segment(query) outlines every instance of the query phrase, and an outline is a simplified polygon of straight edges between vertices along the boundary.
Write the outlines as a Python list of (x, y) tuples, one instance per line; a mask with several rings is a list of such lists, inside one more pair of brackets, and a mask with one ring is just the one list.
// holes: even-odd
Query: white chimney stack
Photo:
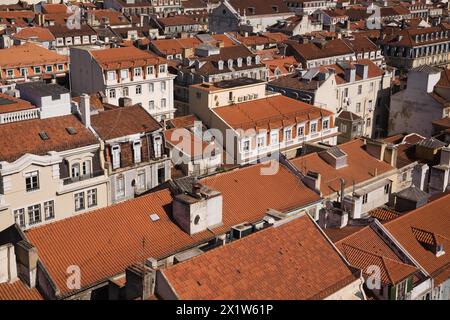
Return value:
[(92, 127), (91, 126), (91, 119), (90, 100), (90, 96), (87, 94), (82, 94), (80, 98), (80, 110), (82, 121), (82, 123), (88, 128)]

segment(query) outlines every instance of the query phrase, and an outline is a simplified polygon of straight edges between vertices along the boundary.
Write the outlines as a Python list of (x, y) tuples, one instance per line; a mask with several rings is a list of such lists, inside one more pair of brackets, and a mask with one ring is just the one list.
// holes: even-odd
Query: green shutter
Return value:
[(392, 286), (390, 287), (389, 298), (391, 300), (396, 300), (396, 286)]
[(408, 278), (407, 281), (407, 291), (408, 293), (412, 291), (413, 287), (413, 278), (412, 276)]

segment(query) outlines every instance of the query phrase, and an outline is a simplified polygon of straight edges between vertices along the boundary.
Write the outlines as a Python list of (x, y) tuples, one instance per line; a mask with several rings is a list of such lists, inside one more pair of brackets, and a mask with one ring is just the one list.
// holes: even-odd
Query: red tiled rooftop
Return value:
[(283, 121), (295, 121), (300, 122), (312, 119), (317, 119), (323, 116), (333, 115), (330, 112), (308, 104), (301, 101), (289, 98), (282, 95), (277, 95), (271, 97), (240, 103), (234, 105), (215, 108), (212, 110), (217, 114), (234, 129), (265, 128), (275, 124), (281, 123)]
[(31, 105), (31, 103), (25, 100), (20, 99), (1, 93), (0, 94), (0, 99), (3, 103), (0, 104), (0, 114), (14, 112), (36, 108), (35, 106)]
[[(450, 255), (447, 248), (450, 248), (450, 194), (431, 202), (417, 209), (407, 213), (396, 219), (389, 222), (384, 225), (392, 235), (432, 277), (436, 279), (445, 280), (443, 274), (449, 275), (450, 263)], [(429, 234), (437, 243), (442, 245), (446, 253), (439, 257), (436, 257), (435, 253), (426, 249), (424, 245), (419, 242), (421, 239), (415, 231), (413, 231), (418, 229)], [(436, 281), (435, 286), (441, 282)]]
[(150, 53), (151, 52), (141, 50), (134, 47), (123, 47), (119, 48), (115, 48), (96, 50), (91, 51), (91, 54), (95, 60), (99, 63), (101, 67), (107, 70), (112, 70), (122, 68), (126, 68), (157, 64), (166, 63), (166, 60), (155, 55)]
[(235, 300), (248, 299), (264, 300), (269, 299), (275, 300), (284, 299), (322, 299), (344, 287), (357, 279), (341, 257), (321, 233), (316, 225), (305, 215), (283, 225), (269, 228), (171, 267), (162, 271), (180, 299), (202, 300), (207, 299), (231, 299)]
[(0, 300), (41, 300), (44, 298), (40, 294), (36, 288), (31, 289), (26, 286), (21, 280), (17, 279), (14, 283), (0, 283)]
[(60, 55), (55, 52), (31, 43), (27, 43), (22, 45), (0, 50), (0, 66), (4, 68), (10, 67), (35, 66), (40, 66), (46, 64), (67, 63), (69, 57)]
[(347, 154), (347, 166), (339, 169), (335, 169), (319, 156), (317, 152), (291, 160), (291, 161), (304, 175), (309, 171), (317, 172), (321, 174), (321, 184), (320, 189), (324, 197), (337, 192), (340, 188), (340, 183), (339, 179), (342, 178), (346, 181), (346, 187), (350, 187), (353, 183), (357, 184), (374, 178), (376, 170), (377, 176), (395, 169), (387, 163), (376, 159), (369, 154), (364, 149), (364, 141), (357, 139), (352, 141), (339, 145), (340, 149)]

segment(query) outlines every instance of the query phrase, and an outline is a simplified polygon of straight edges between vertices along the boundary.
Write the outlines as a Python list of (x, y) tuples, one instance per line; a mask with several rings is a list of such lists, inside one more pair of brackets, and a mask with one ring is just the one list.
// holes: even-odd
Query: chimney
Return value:
[(356, 68), (351, 66), (346, 68), (345, 67), (344, 73), (345, 71), (345, 80), (348, 82), (354, 82), (356, 78)]
[(37, 249), (28, 242), (23, 240), (18, 242), (15, 248), (16, 252), (17, 264), (19, 277), (31, 288), (35, 288), (36, 284), (37, 267), (37, 263), (38, 259)]
[(450, 168), (450, 147), (444, 147), (441, 149), (440, 164), (440, 165), (445, 166), (449, 166)]
[(13, 245), (9, 243), (0, 246), (0, 283), (11, 283), (17, 279), (17, 270), (15, 250)]
[(391, 166), (396, 167), (397, 163), (398, 150), (396, 146), (394, 145), (387, 145), (385, 149), (384, 156), (383, 160), (391, 165)]
[(132, 102), (131, 98), (126, 97), (123, 97), (119, 98), (119, 107), (128, 107), (132, 106)]
[(204, 231), (208, 229), (222, 224), (222, 216), (223, 198), (221, 193), (206, 186), (196, 183), (192, 187), (190, 192), (186, 192), (175, 196), (173, 202), (173, 217), (184, 231), (190, 235)]
[(384, 156), (385, 150), (387, 145), (384, 143), (376, 140), (370, 139), (366, 139), (366, 152), (377, 159), (378, 160), (382, 161), (384, 160)]
[(154, 294), (155, 284), (155, 277), (156, 271), (144, 265), (140, 264), (134, 264), (126, 269), (126, 277), (125, 294), (127, 300), (141, 299), (146, 300)]
[(302, 181), (306, 186), (320, 194), (321, 194), (320, 188), (321, 184), (321, 174), (317, 172), (309, 171), (308, 171), (306, 175), (302, 180)]
[(90, 96), (87, 94), (82, 94), (80, 98), (80, 114), (81, 112), (82, 123), (88, 128), (92, 127), (91, 126), (91, 119), (90, 100)]
[(344, 209), (344, 204), (345, 184), (345, 180), (342, 178), (340, 178), (340, 207), (343, 211)]
[(363, 79), (367, 79), (368, 77), (368, 65), (362, 64), (355, 64), (356, 70), (356, 74)]

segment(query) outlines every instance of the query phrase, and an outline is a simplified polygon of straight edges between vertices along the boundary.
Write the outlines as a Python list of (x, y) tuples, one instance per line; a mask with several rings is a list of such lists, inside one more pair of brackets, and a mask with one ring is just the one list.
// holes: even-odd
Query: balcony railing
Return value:
[(104, 172), (100, 170), (101, 171), (97, 171), (90, 174), (77, 176), (78, 177), (72, 177), (64, 178), (63, 181), (63, 185), (67, 185), (78, 182), (87, 180), (96, 177), (101, 176), (105, 173)]

